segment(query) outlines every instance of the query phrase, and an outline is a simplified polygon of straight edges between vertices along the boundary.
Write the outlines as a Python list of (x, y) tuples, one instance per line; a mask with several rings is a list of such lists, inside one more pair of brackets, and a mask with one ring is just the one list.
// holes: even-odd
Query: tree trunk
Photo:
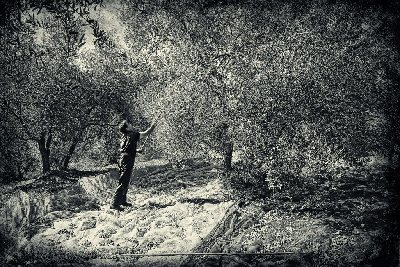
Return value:
[(224, 171), (227, 173), (231, 171), (232, 167), (232, 163), (233, 147), (233, 143), (231, 142), (226, 142), (224, 148)]
[(20, 163), (17, 168), (17, 180), (22, 180), (24, 177), (21, 167)]
[(224, 122), (221, 125), (219, 136), (222, 141), (223, 149), (223, 163), (224, 171), (225, 173), (229, 173), (231, 171), (232, 167), (233, 144), (229, 138), (228, 134), (228, 130), (229, 128), (228, 124)]
[(61, 169), (64, 170), (68, 169), (71, 158), (74, 153), (77, 146), (79, 142), (79, 139), (74, 139), (71, 144), (68, 151), (67, 155), (64, 158), (62, 164)]
[(42, 165), (42, 170), (43, 174), (45, 174), (51, 171), (50, 160), (50, 147), (52, 139), (52, 135), (51, 133), (47, 135), (43, 132), (37, 142), (38, 142), (39, 150), (41, 155)]

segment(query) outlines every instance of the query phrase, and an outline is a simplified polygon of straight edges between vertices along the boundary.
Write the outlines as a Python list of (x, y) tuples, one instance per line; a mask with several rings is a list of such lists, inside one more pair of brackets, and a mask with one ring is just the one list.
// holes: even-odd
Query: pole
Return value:
[[(163, 256), (215, 256), (243, 256), (247, 255), (256, 256), (262, 256), (283, 255), (288, 255), (295, 254), (295, 252), (278, 252), (260, 253), (222, 253), (224, 252), (218, 253), (199, 253), (189, 252), (187, 253), (156, 253), (152, 254), (140, 253), (136, 253), (118, 254), (118, 256), (123, 256), (142, 257)], [(298, 254), (304, 254), (302, 253), (296, 252)]]

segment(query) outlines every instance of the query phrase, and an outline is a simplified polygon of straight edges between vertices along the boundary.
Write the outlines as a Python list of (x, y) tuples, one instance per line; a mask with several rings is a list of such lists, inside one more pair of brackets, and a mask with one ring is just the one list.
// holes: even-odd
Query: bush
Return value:
[(225, 183), (233, 189), (241, 192), (240, 194), (244, 193), (251, 197), (261, 198), (265, 197), (271, 193), (271, 184), (267, 182), (267, 174), (260, 169), (245, 163), (241, 162), (234, 165), (233, 169), (225, 177)]

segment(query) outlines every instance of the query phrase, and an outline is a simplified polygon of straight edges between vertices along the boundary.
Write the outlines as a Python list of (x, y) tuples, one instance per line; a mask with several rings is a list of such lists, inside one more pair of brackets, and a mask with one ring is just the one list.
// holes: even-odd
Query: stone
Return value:
[(81, 225), (79, 229), (79, 230), (83, 231), (84, 230), (91, 229), (96, 227), (96, 222), (97, 224), (96, 220), (84, 220)]

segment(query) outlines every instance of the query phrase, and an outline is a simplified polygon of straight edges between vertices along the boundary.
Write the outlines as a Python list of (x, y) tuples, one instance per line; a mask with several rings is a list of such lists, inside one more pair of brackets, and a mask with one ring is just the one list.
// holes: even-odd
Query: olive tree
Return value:
[(398, 56), (391, 44), (391, 38), (386, 19), (375, 15), (383, 11), (345, 3), (333, 4), (313, 2), (304, 6), (289, 2), (284, 4), (273, 2), (256, 7), (250, 4), (241, 6), (192, 4), (179, 9), (179, 4), (173, 2), (168, 6), (146, 6), (128, 13), (134, 18), (129, 27), (132, 44), (131, 53), (140, 59), (150, 70), (151, 82), (142, 88), (143, 111), (154, 117), (158, 111), (163, 131), (157, 133), (158, 142), (167, 154), (176, 158), (210, 155), (217, 155), (228, 163), (233, 151), (241, 155), (241, 160), (252, 166), (261, 167), (273, 175), (311, 176), (355, 163), (358, 159), (373, 154), (386, 154), (391, 142), (385, 138), (388, 125), (384, 105), (388, 98), (391, 81), (386, 72), (386, 65), (394, 66)]

